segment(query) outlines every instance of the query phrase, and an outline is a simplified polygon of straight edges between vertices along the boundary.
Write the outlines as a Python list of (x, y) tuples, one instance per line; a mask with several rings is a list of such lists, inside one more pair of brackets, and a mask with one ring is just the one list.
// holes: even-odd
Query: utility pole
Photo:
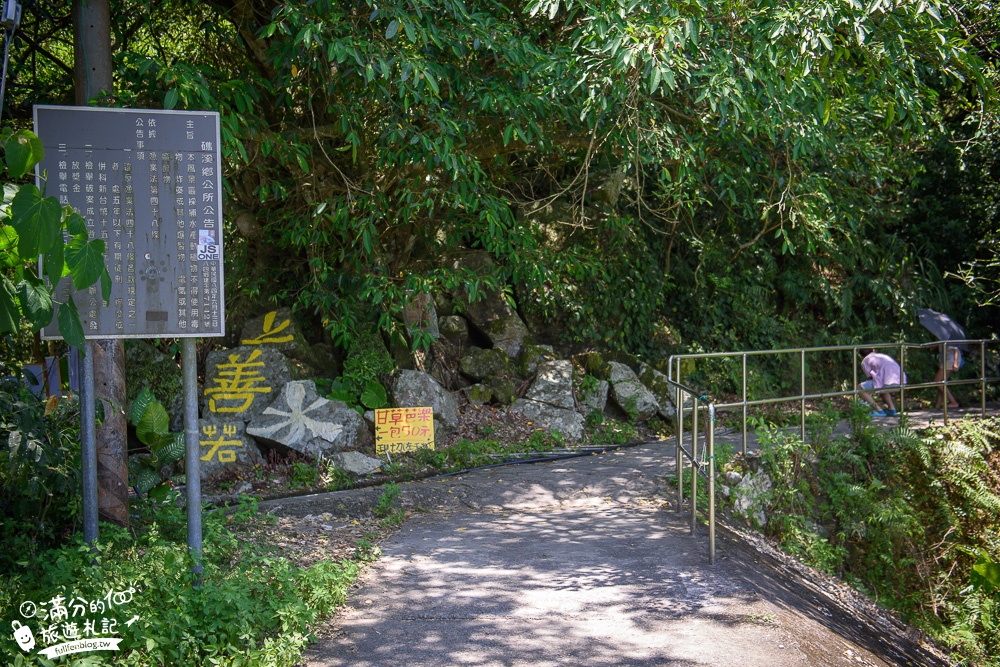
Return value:
[[(103, 402), (103, 422), (96, 430), (96, 456), (98, 511), (100, 518), (122, 525), (128, 525), (127, 435), (125, 413), (124, 349), (121, 339), (87, 340), (85, 351), (85, 378), (89, 367), (92, 371), (92, 386), (97, 398)], [(110, 30), (109, 0), (73, 0), (75, 103), (82, 106), (103, 92), (113, 92), (113, 75)]]

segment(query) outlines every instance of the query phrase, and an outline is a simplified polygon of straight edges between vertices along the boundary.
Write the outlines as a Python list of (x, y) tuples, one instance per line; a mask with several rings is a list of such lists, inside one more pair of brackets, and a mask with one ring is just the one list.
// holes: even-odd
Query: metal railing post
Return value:
[(692, 435), (691, 469), (692, 471), (690, 508), (691, 506), (691, 521), (690, 532), (693, 536), (696, 532), (697, 496), (698, 458), (697, 454), (698, 446), (698, 421), (699, 401), (698, 397), (693, 397)]
[(942, 373), (943, 386), (938, 390), (942, 392), (943, 423), (946, 427), (948, 424), (948, 395), (949, 391), (948, 386), (948, 380), (949, 374), (946, 365), (946, 343), (942, 341), (940, 344), (940, 366)]
[(980, 339), (980, 374), (981, 396), (981, 414), (984, 418), (986, 414), (986, 397), (985, 393), (986, 379), (985, 350), (985, 342)]
[(747, 356), (745, 352), (742, 355), (742, 442), (742, 451), (745, 457), (747, 451), (747, 418), (748, 414), (747, 399)]
[(854, 392), (854, 401), (858, 400), (858, 346), (853, 346), (851, 350), (852, 358), (853, 380), (852, 389)]
[(715, 461), (714, 435), (715, 419), (716, 417), (714, 404), (709, 404), (709, 427), (707, 435), (707, 459), (709, 463), (708, 469), (709, 537), (709, 559), (710, 565), (714, 565), (715, 561)]
[(806, 442), (806, 421), (805, 417), (806, 413), (806, 350), (801, 348), (800, 353), (800, 433), (802, 442)]
[(684, 399), (682, 390), (678, 387), (675, 389), (678, 400), (675, 411), (676, 429), (675, 469), (677, 474), (677, 512), (683, 512), (683, 471), (684, 467), (683, 454), (683, 423)]
[(900, 400), (899, 413), (905, 413), (905, 386), (907, 378), (905, 367), (905, 356), (906, 346), (901, 344), (900, 347), (900, 371), (901, 375), (900, 380)]

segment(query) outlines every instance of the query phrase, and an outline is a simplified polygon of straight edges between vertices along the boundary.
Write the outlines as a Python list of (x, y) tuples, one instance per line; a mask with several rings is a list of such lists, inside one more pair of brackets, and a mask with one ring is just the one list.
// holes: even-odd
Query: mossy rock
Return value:
[(584, 374), (592, 375), (601, 380), (608, 380), (608, 371), (605, 358), (599, 353), (595, 351), (591, 351), (575, 355), (571, 358), (575, 365), (580, 367)]
[(540, 365), (557, 358), (553, 347), (549, 345), (545, 345), (525, 344), (521, 351), (520, 358), (520, 367), (521, 375), (525, 377), (531, 377), (536, 374)]
[(498, 376), (507, 376), (513, 374), (513, 369), (509, 358), (505, 352), (499, 348), (475, 350), (463, 357), (459, 363), (459, 369), (461, 373), (476, 381), (481, 381), (487, 378)]
[(503, 405), (508, 405), (513, 402), (516, 394), (516, 388), (514, 382), (508, 377), (494, 377), (489, 380), (489, 384), (494, 402)]
[(489, 386), (482, 384), (474, 384), (461, 390), (466, 399), (471, 403), (477, 405), (483, 405), (491, 402), (493, 398), (493, 392)]

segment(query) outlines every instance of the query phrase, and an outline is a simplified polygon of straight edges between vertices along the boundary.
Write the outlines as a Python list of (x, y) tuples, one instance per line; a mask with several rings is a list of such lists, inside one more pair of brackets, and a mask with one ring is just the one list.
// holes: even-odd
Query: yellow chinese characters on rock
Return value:
[(277, 311), (271, 311), (265, 315), (263, 322), (262, 331), (261, 335), (254, 338), (241, 340), (241, 345), (253, 345), (278, 344), (293, 341), (294, 335), (290, 332), (282, 336), (282, 332), (290, 326), (291, 320), (287, 319), (277, 324), (275, 322)]
[(229, 363), (218, 365), (219, 372), (214, 381), (217, 386), (204, 388), (204, 394), (210, 398), (208, 408), (211, 413), (240, 413), (249, 409), (257, 395), (271, 392), (272, 388), (266, 385), (267, 378), (258, 370), (265, 365), (263, 361), (257, 361), (263, 353), (258, 349), (251, 352), (245, 361), (240, 361), (238, 353), (229, 355)]
[(227, 463), (236, 461), (237, 455), (234, 448), (243, 446), (242, 440), (233, 437), (238, 433), (237, 425), (233, 424), (222, 424), (220, 435), (218, 425), (209, 424), (202, 426), (200, 443), (201, 449), (210, 448), (199, 457), (204, 462), (215, 460), (221, 463)]
[(376, 427), (375, 442), (376, 455), (393, 454), (415, 451), (423, 448), (434, 449), (433, 411), (432, 407), (412, 407), (406, 408), (379, 409), (375, 411), (376, 416), (375, 423)]

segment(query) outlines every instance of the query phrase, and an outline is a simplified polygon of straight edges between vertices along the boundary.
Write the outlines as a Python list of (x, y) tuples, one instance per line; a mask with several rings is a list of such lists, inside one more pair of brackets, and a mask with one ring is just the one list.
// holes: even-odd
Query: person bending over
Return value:
[(902, 375), (900, 366), (891, 356), (872, 350), (864, 358), (861, 363), (862, 369), (867, 379), (858, 385), (861, 397), (874, 409), (870, 414), (874, 417), (896, 416), (897, 414), (891, 392), (881, 391), (880, 396), (887, 406), (887, 410), (880, 410), (870, 392), (891, 388), (898, 388), (901, 384), (905, 384), (905, 379)]

